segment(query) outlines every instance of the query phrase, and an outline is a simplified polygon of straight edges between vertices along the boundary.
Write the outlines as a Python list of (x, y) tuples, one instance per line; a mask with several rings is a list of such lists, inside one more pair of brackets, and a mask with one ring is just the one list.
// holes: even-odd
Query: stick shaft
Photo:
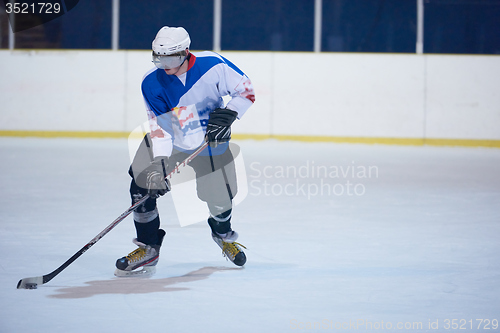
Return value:
[[(139, 206), (145, 202), (149, 197), (149, 195), (146, 195), (131, 206), (110, 224), (77, 252), (70, 258), (54, 271), (48, 274), (41, 277), (43, 280), (43, 284), (47, 283), (60, 273), (96, 243), (115, 227), (129, 215)], [(171, 178), (172, 175), (179, 170), (179, 168), (185, 166), (201, 153), (204, 148), (209, 144), (205, 142), (205, 143), (196, 150), (189, 156), (180, 164), (178, 165), (168, 174), (166, 178)], [(18, 284), (18, 288), (26, 283), (22, 280), (35, 279), (40, 280), (40, 276), (36, 278), (28, 278), (20, 280)]]

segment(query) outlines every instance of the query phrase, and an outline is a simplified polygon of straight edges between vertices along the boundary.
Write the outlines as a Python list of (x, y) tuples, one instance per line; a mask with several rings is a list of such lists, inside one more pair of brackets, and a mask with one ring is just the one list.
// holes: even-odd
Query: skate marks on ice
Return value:
[(110, 280), (101, 280), (85, 282), (86, 286), (69, 287), (57, 289), (60, 294), (50, 295), (47, 297), (62, 299), (69, 299), (86, 298), (98, 295), (111, 294), (144, 294), (162, 292), (168, 292), (188, 290), (191, 288), (183, 287), (170, 287), (177, 284), (193, 282), (203, 280), (209, 278), (213, 273), (234, 270), (240, 270), (245, 268), (213, 267), (203, 267), (203, 268), (190, 272), (184, 275), (160, 279), (153, 279), (137, 277), (121, 278), (117, 278)]

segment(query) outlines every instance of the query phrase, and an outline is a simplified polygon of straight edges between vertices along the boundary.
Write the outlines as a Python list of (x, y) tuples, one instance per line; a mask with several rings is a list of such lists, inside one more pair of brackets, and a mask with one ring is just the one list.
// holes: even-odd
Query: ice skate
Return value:
[(118, 277), (123, 277), (140, 276), (147, 277), (153, 275), (156, 271), (156, 266), (158, 262), (161, 244), (166, 233), (161, 228), (158, 232), (159, 240), (159, 245), (147, 245), (135, 239), (132, 241), (139, 247), (126, 256), (121, 258), (116, 261), (116, 268), (114, 275)]
[(217, 226), (217, 222), (213, 218), (209, 218), (208, 222), (212, 230), (212, 238), (219, 246), (222, 250), (223, 255), (237, 266), (243, 266), (246, 262), (246, 256), (242, 249), (246, 247), (236, 241), (238, 234), (234, 231), (229, 228), (228, 232), (223, 233), (219, 233), (214, 230)]

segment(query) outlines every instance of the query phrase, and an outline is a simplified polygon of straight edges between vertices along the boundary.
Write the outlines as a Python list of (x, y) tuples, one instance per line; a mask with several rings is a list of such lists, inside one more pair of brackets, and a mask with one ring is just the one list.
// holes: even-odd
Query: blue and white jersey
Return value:
[(188, 64), (188, 71), (180, 76), (166, 74), (164, 70), (155, 68), (146, 74), (142, 83), (142, 93), (145, 101), (150, 127), (154, 156), (171, 156), (173, 148), (183, 151), (197, 149), (203, 142), (210, 113), (217, 108), (224, 107), (222, 96), (231, 95), (231, 100), (227, 103), (226, 108), (237, 112), (239, 120), (247, 110), (254, 103), (255, 97), (251, 81), (241, 70), (225, 58), (214, 52), (206, 51), (198, 53), (191, 53)]

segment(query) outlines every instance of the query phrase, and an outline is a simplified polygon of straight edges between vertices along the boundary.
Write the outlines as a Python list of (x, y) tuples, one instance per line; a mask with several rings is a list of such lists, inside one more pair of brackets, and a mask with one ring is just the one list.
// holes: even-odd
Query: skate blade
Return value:
[(126, 271), (118, 269), (115, 270), (114, 275), (117, 277), (143, 277), (145, 278), (150, 277), (155, 274), (156, 270), (156, 266), (147, 266), (137, 270), (131, 271)]

